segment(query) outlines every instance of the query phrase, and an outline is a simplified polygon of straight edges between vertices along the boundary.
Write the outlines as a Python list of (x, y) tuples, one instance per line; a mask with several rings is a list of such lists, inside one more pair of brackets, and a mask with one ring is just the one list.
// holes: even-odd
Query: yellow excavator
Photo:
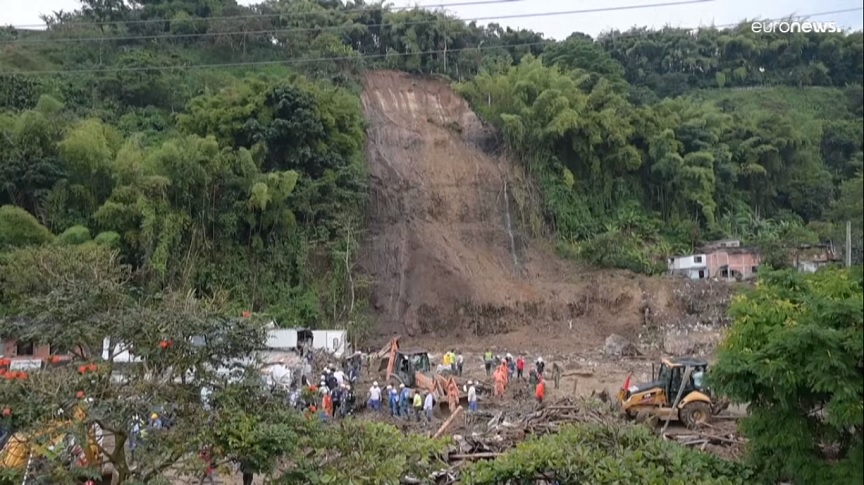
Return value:
[(75, 405), (72, 420), (58, 420), (48, 423), (43, 429), (31, 434), (20, 432), (14, 433), (8, 440), (0, 451), (0, 470), (18, 470), (26, 474), (31, 473), (32, 466), (42, 458), (47, 456), (68, 453), (71, 462), (76, 460), (83, 464), (98, 464), (100, 456), (95, 430), (91, 428), (87, 430), (87, 446), (80, 447), (74, 446), (67, 431), (70, 426), (81, 426), (86, 418), (86, 413), (80, 405)]
[(403, 384), (407, 387), (430, 392), (442, 408), (447, 407), (452, 399), (458, 404), (464, 404), (467, 400), (467, 395), (463, 395), (457, 382), (453, 376), (446, 377), (432, 372), (428, 351), (422, 350), (401, 350), (399, 343), (400, 337), (396, 336), (377, 354), (382, 357), (378, 372), (386, 372), (385, 377), (386, 382), (398, 385)]
[(661, 420), (669, 419), (679, 421), (689, 427), (708, 422), (712, 418), (728, 408), (729, 402), (724, 400), (718, 401), (714, 400), (711, 391), (703, 385), (702, 381), (708, 369), (708, 362), (702, 359), (693, 357), (680, 357), (676, 358), (663, 358), (656, 372), (652, 364), (652, 382), (630, 385), (629, 375), (616, 397), (621, 409), (628, 417), (647, 416), (655, 416)]

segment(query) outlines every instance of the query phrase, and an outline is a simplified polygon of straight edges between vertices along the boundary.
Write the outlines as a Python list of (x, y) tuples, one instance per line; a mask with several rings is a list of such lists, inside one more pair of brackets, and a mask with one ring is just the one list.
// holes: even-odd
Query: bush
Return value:
[(113, 248), (119, 248), (121, 241), (121, 236), (117, 232), (111, 231), (100, 232), (92, 241), (98, 245), (105, 246)]
[(67, 245), (79, 245), (91, 240), (91, 237), (89, 229), (80, 225), (76, 225), (65, 230), (58, 238), (59, 243)]
[(53, 234), (34, 217), (26, 211), (18, 207), (8, 205), (0, 207), (0, 249), (30, 245), (37, 245), (51, 242), (54, 238)]
[(725, 461), (717, 457), (700, 453), (660, 439), (649, 430), (641, 426), (581, 424), (563, 427), (558, 433), (526, 441), (494, 461), (476, 463), (466, 468), (462, 477), (466, 485), (516, 483), (532, 483), (541, 476), (547, 483), (555, 480), (562, 483), (694, 484), (737, 484), (752, 483), (750, 469), (741, 464)]

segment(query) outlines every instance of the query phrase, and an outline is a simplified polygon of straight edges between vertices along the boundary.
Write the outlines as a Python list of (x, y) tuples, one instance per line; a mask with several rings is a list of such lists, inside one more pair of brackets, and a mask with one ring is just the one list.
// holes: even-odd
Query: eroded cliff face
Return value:
[(493, 334), (496, 342), (531, 346), (532, 341), (553, 346), (598, 346), (612, 332), (636, 339), (651, 322), (686, 318), (687, 310), (676, 292), (685, 282), (675, 280), (651, 279), (614, 271), (591, 271), (557, 257), (544, 242), (525, 237), (515, 225), (509, 184), (515, 180), (518, 171), (510, 161), (485, 149), (495, 134), (482, 124), (465, 101), (443, 81), (394, 72), (380, 71), (367, 73), (362, 99), (368, 127), (367, 157), (370, 171), (370, 209), (368, 230), (359, 261), (372, 280), (372, 304), (380, 337), (399, 334), (422, 343), (439, 338), (462, 345), (484, 345)]

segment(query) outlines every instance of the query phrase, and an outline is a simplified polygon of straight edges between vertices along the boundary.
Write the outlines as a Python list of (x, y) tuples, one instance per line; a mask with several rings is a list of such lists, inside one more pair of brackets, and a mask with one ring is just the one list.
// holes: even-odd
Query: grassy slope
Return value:
[(781, 114), (796, 113), (808, 118), (831, 119), (852, 118), (852, 114), (848, 108), (847, 94), (842, 90), (837, 88), (817, 87), (765, 87), (746, 89), (715, 89), (694, 91), (689, 96), (695, 99), (722, 104), (730, 105), (737, 111), (746, 111), (765, 110)]

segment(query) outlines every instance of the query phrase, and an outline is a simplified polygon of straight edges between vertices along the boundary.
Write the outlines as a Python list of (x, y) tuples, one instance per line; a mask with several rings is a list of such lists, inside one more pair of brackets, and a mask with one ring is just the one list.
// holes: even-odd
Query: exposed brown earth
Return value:
[(647, 325), (687, 320), (695, 298), (704, 297), (706, 287), (725, 303), (727, 290), (716, 284), (695, 284), (678, 280), (640, 277), (626, 272), (592, 270), (559, 258), (544, 241), (530, 240), (516, 225), (510, 191), (505, 188), (519, 178), (518, 168), (508, 159), (488, 148), (494, 145), (494, 132), (480, 121), (467, 104), (445, 81), (395, 72), (381, 71), (367, 73), (362, 100), (368, 127), (367, 155), (371, 186), (368, 232), (361, 256), (364, 271), (373, 279), (372, 302), (380, 339), (400, 333), (407, 343), (429, 347), (456, 345), (467, 350), (488, 345), (491, 340), (499, 347), (574, 351), (597, 347), (612, 332), (637, 340)]

